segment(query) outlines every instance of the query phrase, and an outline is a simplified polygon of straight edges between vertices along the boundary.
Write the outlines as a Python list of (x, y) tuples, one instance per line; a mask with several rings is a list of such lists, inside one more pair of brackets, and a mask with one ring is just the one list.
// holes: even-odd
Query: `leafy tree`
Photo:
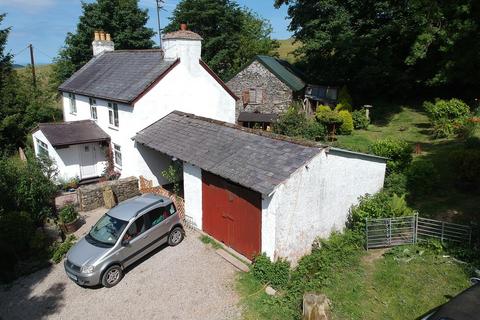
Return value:
[(270, 54), (279, 44), (270, 38), (272, 29), (268, 21), (263, 19), (248, 9), (240, 7), (235, 1), (229, 0), (181, 0), (173, 12), (169, 25), (165, 28), (165, 32), (177, 31), (181, 23), (187, 23), (190, 29), (203, 37), (202, 52), (202, 58), (223, 80), (229, 78), (256, 55), (261, 54)]
[(288, 13), (291, 18), (290, 30), (294, 31), (294, 37), (304, 45), (298, 50), (302, 53), (311, 76), (315, 76), (319, 80), (346, 82), (357, 95), (374, 97), (387, 91), (404, 95), (414, 89), (436, 87), (441, 92), (440, 88), (450, 88), (464, 94), (474, 94), (480, 73), (480, 38), (477, 36), (480, 30), (480, 3), (475, 0), (446, 1), (426, 0), (392, 1), (384, 0), (275, 0), (275, 6), (288, 5)]
[(91, 43), (93, 39), (93, 34), (95, 30), (102, 30), (111, 34), (116, 49), (141, 49), (152, 48), (154, 42), (150, 39), (156, 34), (153, 30), (145, 26), (148, 19), (148, 10), (143, 10), (139, 8), (137, 0), (98, 0), (92, 3), (82, 2), (82, 9), (83, 13), (80, 17), (76, 32), (67, 34), (64, 47), (60, 51), (56, 59), (54, 84), (52, 85), (57, 86), (92, 58), (92, 52)]

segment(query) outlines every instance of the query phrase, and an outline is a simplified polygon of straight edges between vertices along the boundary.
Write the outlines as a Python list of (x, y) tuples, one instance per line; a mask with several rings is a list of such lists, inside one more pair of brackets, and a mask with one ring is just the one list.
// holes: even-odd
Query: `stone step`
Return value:
[(216, 253), (219, 255), (234, 266), (235, 267), (241, 271), (246, 272), (250, 271), (249, 270), (249, 268), (247, 264), (241, 261), (228, 252), (221, 248), (216, 250)]

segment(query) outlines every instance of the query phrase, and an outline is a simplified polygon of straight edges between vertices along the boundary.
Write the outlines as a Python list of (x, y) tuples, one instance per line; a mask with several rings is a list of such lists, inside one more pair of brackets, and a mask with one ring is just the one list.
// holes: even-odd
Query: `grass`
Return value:
[[(445, 258), (431, 254), (415, 255), (410, 259), (399, 259), (397, 255), (382, 255), (383, 250), (375, 250), (364, 253), (358, 264), (347, 270), (335, 270), (329, 276), (329, 280), (321, 290), (332, 302), (333, 319), (416, 319), (460, 292), (469, 285), (468, 280), (468, 271), (461, 265), (449, 258)], [(244, 309), (243, 317), (248, 320), (259, 319), (291, 319), (281, 297), (272, 297), (265, 294), (264, 287), (249, 273), (239, 275), (237, 283), (237, 289), (241, 296)], [(415, 247), (404, 246), (400, 250), (416, 251)], [(298, 305), (299, 311), (302, 305)]]
[(297, 62), (298, 58), (293, 52), (293, 51), (301, 46), (301, 42), (295, 42), (294, 44), (294, 39), (290, 38), (290, 39), (281, 40), (277, 40), (279, 44), (279, 48), (276, 51), (281, 59), (283, 59), (291, 63)]
[(223, 247), (213, 239), (210, 237), (206, 235), (201, 235), (200, 238), (201, 242), (205, 244), (210, 245), (215, 249), (219, 249)]

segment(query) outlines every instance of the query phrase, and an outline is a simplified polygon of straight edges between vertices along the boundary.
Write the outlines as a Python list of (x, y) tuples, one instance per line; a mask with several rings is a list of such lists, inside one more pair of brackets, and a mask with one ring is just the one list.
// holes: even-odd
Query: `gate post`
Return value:
[(443, 246), (444, 240), (444, 230), (445, 222), (442, 222), (441, 238), (441, 243)]
[(368, 216), (365, 221), (366, 223), (365, 229), (366, 241), (366, 249), (368, 252), (369, 247), (368, 242)]

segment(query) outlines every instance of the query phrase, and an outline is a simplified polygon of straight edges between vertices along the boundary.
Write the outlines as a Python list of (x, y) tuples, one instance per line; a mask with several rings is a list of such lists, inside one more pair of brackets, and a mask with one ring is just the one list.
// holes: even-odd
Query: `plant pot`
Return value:
[(74, 221), (67, 223), (62, 223), (61, 225), (63, 230), (65, 234), (70, 234), (78, 230), (80, 225), (79, 222), (79, 217), (77, 217)]

